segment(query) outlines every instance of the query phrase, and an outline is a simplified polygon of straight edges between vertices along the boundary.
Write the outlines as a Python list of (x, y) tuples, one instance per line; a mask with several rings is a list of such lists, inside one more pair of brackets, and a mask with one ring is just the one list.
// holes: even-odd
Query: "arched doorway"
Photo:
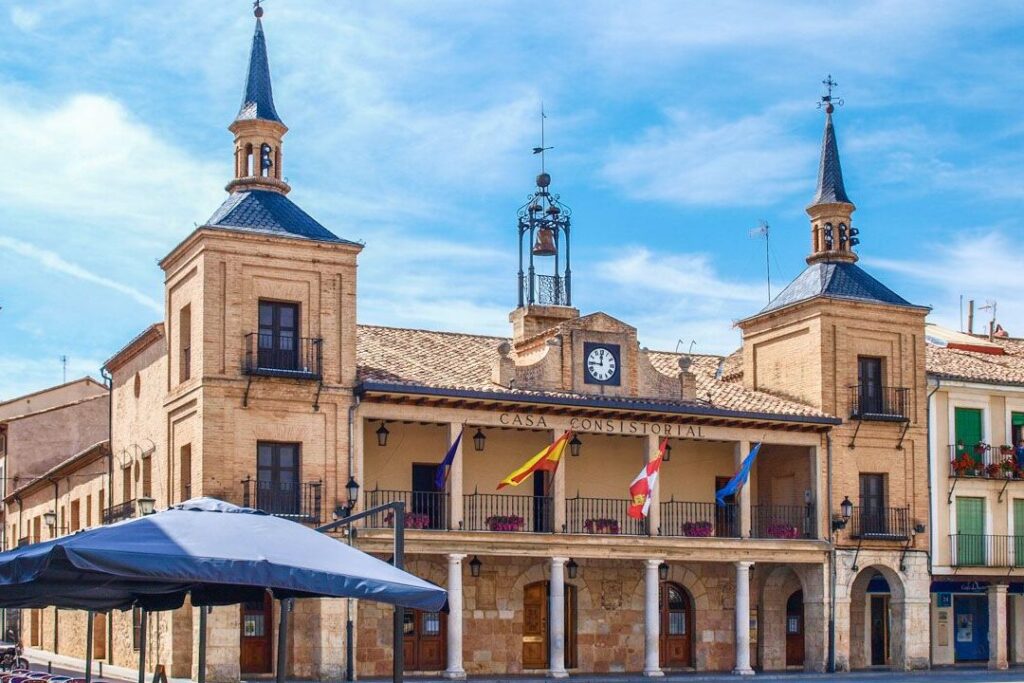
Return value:
[(862, 569), (850, 584), (849, 600), (849, 616), (850, 620), (849, 655), (850, 668), (885, 667), (901, 670), (905, 667), (907, 660), (906, 650), (908, 641), (907, 624), (907, 606), (905, 600), (905, 586), (899, 574), (887, 565), (878, 564)]
[(403, 635), (404, 669), (410, 671), (437, 671), (445, 668), (446, 660), (446, 619), (438, 612), (425, 612), (413, 609), (406, 609), (404, 613)]
[[(549, 625), (548, 612), (550, 601), (550, 583), (546, 580), (525, 585), (524, 590), (524, 617), (522, 642), (523, 646), (523, 669), (549, 669)], [(565, 584), (564, 608), (565, 612), (565, 668), (574, 668), (578, 667), (577, 654), (577, 588), (571, 584)]]
[(805, 658), (804, 610), (802, 590), (797, 590), (791, 594), (787, 601), (786, 608), (786, 666), (803, 666)]
[(660, 666), (664, 668), (693, 667), (693, 602), (684, 587), (672, 582), (662, 582), (660, 588)]

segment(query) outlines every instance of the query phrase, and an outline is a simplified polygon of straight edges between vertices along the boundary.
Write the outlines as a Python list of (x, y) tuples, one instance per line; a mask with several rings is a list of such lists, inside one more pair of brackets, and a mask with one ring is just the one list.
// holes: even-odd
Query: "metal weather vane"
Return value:
[(824, 107), (827, 113), (831, 114), (834, 110), (834, 106), (843, 106), (844, 102), (843, 98), (833, 98), (833, 89), (838, 87), (838, 83), (833, 80), (831, 74), (828, 74), (827, 78), (821, 82), (826, 88), (826, 93), (820, 99), (818, 106), (819, 110)]

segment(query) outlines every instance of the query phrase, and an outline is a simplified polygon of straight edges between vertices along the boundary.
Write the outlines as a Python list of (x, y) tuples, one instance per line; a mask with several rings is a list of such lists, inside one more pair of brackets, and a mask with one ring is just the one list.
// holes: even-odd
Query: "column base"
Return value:
[(751, 668), (748, 667), (744, 668), (734, 668), (731, 673), (738, 676), (751, 676), (755, 675), (755, 671)]
[(453, 671), (449, 671), (447, 670), (442, 673), (442, 677), (449, 680), (465, 680), (467, 677), (465, 670)]
[(643, 671), (643, 676), (652, 678), (657, 677), (662, 677), (665, 675), (663, 671), (659, 668), (660, 669), (647, 669)]
[(1009, 666), (1008, 663), (990, 662), (986, 665), (988, 670), (997, 671), (1008, 670)]
[(546, 676), (549, 678), (561, 679), (569, 677), (569, 672), (564, 670), (560, 671), (549, 671)]

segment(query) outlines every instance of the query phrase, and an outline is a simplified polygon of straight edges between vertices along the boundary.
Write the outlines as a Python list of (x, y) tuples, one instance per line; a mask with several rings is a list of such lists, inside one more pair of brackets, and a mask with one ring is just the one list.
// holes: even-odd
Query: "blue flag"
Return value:
[(724, 487), (716, 492), (716, 501), (719, 506), (725, 506), (725, 498), (736, 493), (747, 481), (752, 466), (761, 446), (759, 441), (751, 450), (742, 463), (739, 469)]
[(444, 490), (449, 472), (459, 446), (464, 429), (464, 427), (450, 447), (442, 461), (437, 468), (434, 481), (436, 490)]

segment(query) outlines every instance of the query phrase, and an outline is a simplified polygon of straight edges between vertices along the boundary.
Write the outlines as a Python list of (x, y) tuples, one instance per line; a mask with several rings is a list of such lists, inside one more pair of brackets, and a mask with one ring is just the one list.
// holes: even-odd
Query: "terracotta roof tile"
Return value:
[[(939, 346), (929, 343), (926, 348), (926, 365), (928, 374), (947, 379), (987, 383), (1024, 385), (1024, 338), (997, 338), (992, 341), (1003, 349), (1004, 353), (1000, 355)], [(987, 341), (987, 337), (979, 337), (977, 339)]]

